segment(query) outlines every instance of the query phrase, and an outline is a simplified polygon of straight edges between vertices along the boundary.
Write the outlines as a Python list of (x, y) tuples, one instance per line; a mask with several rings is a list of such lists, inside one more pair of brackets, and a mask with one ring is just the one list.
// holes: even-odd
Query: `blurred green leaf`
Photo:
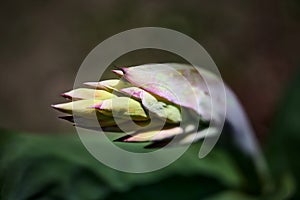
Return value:
[(199, 144), (194, 145), (179, 159), (169, 166), (161, 170), (155, 172), (143, 174), (131, 174), (116, 171), (105, 166), (93, 158), (85, 149), (76, 135), (45, 135), (18, 133), (14, 133), (2, 130), (0, 137), (1, 144), (0, 149), (0, 171), (1, 199), (104, 199), (154, 199), (158, 198), (187, 199), (199, 199), (212, 196), (227, 190), (239, 190), (243, 181), (242, 175), (235, 164), (234, 160), (228, 153), (217, 148), (206, 158), (199, 160), (198, 156)]
[[(282, 199), (291, 198), (300, 199), (300, 187), (299, 189), (300, 181), (300, 161), (299, 157), (300, 145), (300, 108), (299, 104), (300, 100), (300, 70), (288, 89), (284, 98), (281, 103), (281, 106), (277, 114), (277, 117), (270, 135), (269, 135), (267, 148), (266, 151), (267, 156), (272, 173), (276, 181), (276, 185), (277, 197), (280, 195)], [(297, 183), (295, 189), (295, 182)]]

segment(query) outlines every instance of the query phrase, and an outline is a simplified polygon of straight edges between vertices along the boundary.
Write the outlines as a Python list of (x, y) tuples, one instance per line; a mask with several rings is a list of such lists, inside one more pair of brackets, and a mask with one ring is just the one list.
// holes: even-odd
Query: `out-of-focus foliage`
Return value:
[(174, 199), (190, 199), (219, 196), (223, 193), (232, 193), (241, 192), (241, 185), (244, 185), (243, 175), (235, 161), (227, 152), (216, 149), (205, 159), (199, 160), (197, 156), (199, 145), (195, 145), (182, 157), (170, 166), (160, 171), (144, 174), (131, 174), (118, 172), (103, 165), (92, 157), (84, 148), (76, 135), (53, 136), (49, 135), (20, 134), (1, 130), (1, 144), (0, 148), (1, 156), (0, 174), (1, 186), (1, 199), (120, 199), (154, 199), (160, 197)]
[[(67, 88), (72, 88), (76, 74), (83, 60), (94, 47), (109, 37), (122, 31), (139, 27), (155, 26), (173, 29), (181, 32), (191, 37), (201, 44), (206, 49), (218, 66), (224, 80), (233, 90), (241, 100), (259, 137), (263, 138), (269, 130), (268, 124), (281, 91), (288, 80), (299, 60), (300, 32), (300, 7), (299, 0), (293, 0), (275, 1), (271, 0), (257, 1), (229, 0), (207, 1), (191, 0), (187, 1), (175, 0), (156, 0), (146, 1), (134, 0), (129, 2), (125, 0), (77, 1), (68, 0), (50, 1), (39, 1), (29, 0), (25, 1), (14, 0), (10, 1), (2, 1), (0, 8), (1, 23), (0, 38), (0, 89), (1, 93), (0, 104), (0, 126), (9, 129), (44, 133), (73, 131), (69, 125), (56, 119), (57, 115), (48, 105), (61, 100), (57, 94), (63, 92)], [(143, 49), (122, 56), (112, 64), (119, 66), (126, 64), (128, 66), (147, 63), (168, 62), (181, 62), (179, 56), (172, 55), (158, 51)], [(18, 116), (18, 123), (16, 123), (16, 112)], [(41, 117), (41, 113), (48, 114)], [(108, 79), (112, 77), (102, 77)]]
[(300, 105), (299, 107), (300, 99), (300, 73), (299, 69), (296, 78), (290, 83), (290, 86), (287, 91), (285, 97), (281, 102), (281, 106), (277, 113), (277, 117), (274, 123), (273, 128), (269, 136), (266, 156), (269, 161), (272, 172), (275, 179), (277, 179), (277, 183), (276, 187), (281, 192), (282, 197), (287, 196), (291, 196), (292, 193), (295, 200), (300, 198), (300, 161), (299, 157), (300, 147)]

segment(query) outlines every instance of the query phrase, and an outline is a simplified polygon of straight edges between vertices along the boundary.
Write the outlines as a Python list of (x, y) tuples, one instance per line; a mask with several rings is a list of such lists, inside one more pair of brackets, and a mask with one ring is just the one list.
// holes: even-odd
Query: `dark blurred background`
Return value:
[[(0, 9), (1, 22), (0, 41), (0, 63), (1, 67), (0, 80), (1, 95), (0, 102), (1, 107), (0, 122), (0, 127), (17, 130), (46, 133), (73, 131), (70, 125), (57, 119), (57, 112), (51, 109), (49, 105), (62, 101), (59, 94), (72, 88), (76, 73), (85, 56), (98, 44), (107, 38), (122, 31), (134, 28), (148, 26), (157, 26), (173, 29), (188, 35), (204, 46), (217, 65), (224, 79), (233, 89), (241, 100), (260, 138), (264, 138), (269, 131), (270, 121), (274, 114), (278, 100), (299, 62), (298, 50), (300, 45), (300, 2), (296, 0), (276, 1), (270, 0), (258, 1), (240, 1), (236, 0), (210, 1), (180, 1), (176, 0), (168, 1), (127, 1), (123, 0), (95, 1), (37, 1), (30, 0), (26, 1), (2, 1)], [(147, 62), (147, 54), (144, 58), (140, 55), (137, 62), (136, 57), (127, 60), (126, 65)]]

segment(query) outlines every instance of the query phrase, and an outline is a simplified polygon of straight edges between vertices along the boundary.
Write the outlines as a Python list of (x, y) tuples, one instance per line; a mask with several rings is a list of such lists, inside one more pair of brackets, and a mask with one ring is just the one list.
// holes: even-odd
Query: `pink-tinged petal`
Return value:
[(143, 94), (146, 91), (142, 89), (137, 87), (127, 87), (129, 88), (124, 88), (119, 91), (123, 93), (124, 93), (130, 96), (131, 97), (135, 98), (139, 100), (141, 99)]
[[(157, 140), (151, 141), (153, 142), (145, 147), (150, 149), (153, 148), (157, 148), (162, 147), (168, 144), (171, 148), (171, 146), (188, 145), (194, 142), (196, 142), (206, 137), (214, 137), (218, 134), (218, 130), (215, 128), (207, 128), (205, 129), (199, 130), (197, 131), (193, 130), (191, 131), (187, 134), (181, 134), (177, 136), (179, 137), (174, 138), (174, 140), (173, 142), (173, 138), (167, 138), (167, 137), (162, 140)], [(170, 143), (171, 141), (172, 139), (172, 143)]]
[(208, 128), (190, 133), (181, 138), (172, 145), (183, 145), (190, 144), (194, 142), (198, 141), (206, 137), (214, 137), (218, 134), (218, 130), (215, 128), (212, 127)]
[(189, 125), (184, 127), (176, 126), (168, 126), (161, 129), (154, 129), (156, 128), (148, 129), (143, 129), (135, 131), (133, 134), (124, 136), (116, 140), (116, 141), (123, 142), (150, 142), (161, 141), (169, 139), (174, 137), (178, 135), (182, 135), (187, 134), (193, 132), (195, 132), (195, 126), (191, 125)]
[(208, 94), (207, 88), (205, 83), (201, 76), (196, 69), (192, 67), (187, 65), (175, 64), (148, 64), (144, 65), (122, 69), (124, 73), (124, 78), (134, 85), (143, 89), (149, 92), (165, 99), (173, 103), (186, 107), (190, 108), (194, 110), (201, 115), (203, 115), (203, 109), (199, 108), (202, 98), (198, 97), (205, 97), (205, 94)]
[(143, 131), (136, 133), (132, 135), (128, 135), (120, 138), (115, 141), (130, 142), (141, 142), (158, 141), (172, 137), (178, 134), (182, 134), (183, 132), (182, 128), (180, 127), (173, 127), (171, 128), (170, 128), (159, 130)]
[(168, 119), (166, 120), (170, 123), (178, 123), (182, 121), (180, 110), (175, 106), (162, 101), (159, 101), (158, 99), (148, 92), (140, 88), (136, 87), (131, 87), (127, 88), (121, 89), (121, 93), (122, 92), (141, 101), (144, 107), (151, 112), (155, 114), (159, 117), (163, 119)]
[(117, 75), (117, 76), (122, 77), (124, 74), (122, 70), (113, 70), (111, 71)]

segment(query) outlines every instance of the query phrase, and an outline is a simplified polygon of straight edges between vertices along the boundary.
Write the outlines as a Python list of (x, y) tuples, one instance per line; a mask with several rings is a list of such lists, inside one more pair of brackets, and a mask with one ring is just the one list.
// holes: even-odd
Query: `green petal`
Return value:
[[(171, 141), (174, 137), (174, 142), (170, 145), (182, 145), (189, 144), (204, 138), (205, 137), (213, 137), (218, 133), (216, 128), (211, 127), (209, 128), (199, 128), (198, 126), (198, 131), (196, 126), (192, 124), (188, 124), (184, 126), (167, 126), (161, 129), (144, 129), (136, 131), (132, 134), (122, 137), (116, 140), (116, 141), (127, 142), (155, 142), (149, 146), (154, 147), (159, 147), (161, 143), (165, 143), (162, 141)], [(157, 145), (154, 143), (158, 143)]]
[[(218, 134), (218, 130), (216, 128), (210, 127), (212, 128), (207, 128), (203, 130), (197, 131), (193, 131), (187, 134), (181, 134), (177, 137), (173, 139), (176, 140), (168, 145), (171, 147), (172, 146), (184, 145), (188, 145), (192, 143), (200, 140), (206, 137), (214, 137)], [(149, 145), (144, 148), (156, 148), (161, 147), (170, 142), (172, 138), (166, 138), (169, 140), (159, 140), (151, 141), (153, 142)]]
[(115, 127), (108, 127), (104, 130), (109, 131), (114, 131), (114, 130), (118, 132), (124, 132), (126, 133), (140, 131), (146, 129), (154, 129), (160, 127), (161, 127), (162, 123), (160, 120), (156, 122), (153, 120), (149, 120), (145, 121), (134, 121), (136, 122), (130, 121), (126, 121), (122, 123), (118, 123), (118, 129)]
[(94, 104), (98, 104), (102, 102), (102, 100), (96, 100), (90, 99), (88, 100), (82, 100), (65, 103), (60, 104), (52, 105), (52, 107), (62, 112), (70, 114), (74, 114), (79, 116), (83, 116), (87, 118), (94, 118), (97, 116), (97, 112), (95, 108), (91, 108)]
[(69, 98), (75, 100), (92, 99), (102, 100), (109, 99), (116, 97), (117, 96), (113, 94), (104, 90), (91, 89), (85, 88), (80, 88), (69, 91), (61, 95), (67, 98)]
[(75, 120), (73, 116), (63, 116), (59, 118), (69, 121), (69, 122), (73, 123), (76, 126), (80, 127), (85, 128), (96, 130), (101, 130), (99, 126), (101, 126), (101, 128), (111, 126), (115, 126), (116, 124), (115, 120), (113, 118), (105, 116), (100, 117), (102, 118), (96, 119), (96, 118), (93, 120), (88, 118), (80, 117), (76, 117)]
[(95, 108), (105, 115), (110, 116), (116, 117), (125, 118), (131, 117), (134, 120), (140, 121), (144, 121), (149, 119), (147, 115), (139, 102), (130, 98), (126, 97), (116, 97), (118, 98), (108, 99), (103, 101), (95, 106)]
[(93, 88), (102, 89), (110, 91), (118, 91), (123, 88), (129, 87), (133, 86), (128, 82), (123, 80), (115, 79), (109, 79), (111, 80), (106, 80), (98, 82), (88, 82), (84, 83), (84, 84)]
[(161, 130), (156, 130), (142, 131), (138, 131), (131, 135), (128, 135), (124, 137), (122, 137), (116, 140), (116, 141), (129, 142), (142, 142), (159, 141), (174, 137), (174, 136), (185, 133), (184, 132), (184, 130), (180, 127), (167, 127), (169, 128), (164, 128)]
[(153, 113), (154, 113), (159, 117), (165, 119), (170, 123), (179, 123), (182, 121), (181, 114), (179, 110), (176, 106), (169, 104), (166, 103), (162, 101), (158, 101), (154, 96), (142, 89), (135, 87), (131, 87), (122, 89), (121, 88), (121, 92), (125, 93), (133, 97), (141, 100), (144, 107), (146, 108)]

